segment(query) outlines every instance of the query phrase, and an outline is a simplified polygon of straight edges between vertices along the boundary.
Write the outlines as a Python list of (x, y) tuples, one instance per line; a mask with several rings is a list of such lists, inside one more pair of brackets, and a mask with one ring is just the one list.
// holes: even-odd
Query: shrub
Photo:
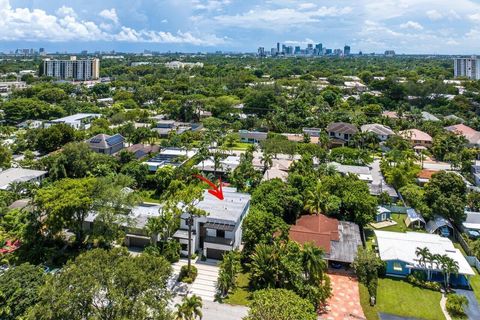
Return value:
[(455, 294), (452, 294), (447, 297), (446, 308), (448, 312), (451, 316), (458, 317), (463, 317), (465, 316), (464, 307), (469, 305), (469, 303), (466, 297)]
[(188, 267), (189, 266), (185, 265), (181, 267), (180, 273), (178, 279), (179, 282), (190, 283), (191, 283), (196, 279), (198, 272), (197, 268), (196, 267), (192, 265), (190, 268), (190, 272), (188, 272)]
[(181, 246), (178, 242), (174, 240), (170, 240), (164, 244), (163, 250), (163, 254), (166, 259), (171, 263), (173, 263), (178, 262), (180, 258), (180, 254)]
[(437, 282), (430, 281), (424, 280), (427, 277), (421, 272), (415, 272), (407, 276), (406, 280), (413, 285), (419, 287), (435, 291), (441, 291), (441, 284)]

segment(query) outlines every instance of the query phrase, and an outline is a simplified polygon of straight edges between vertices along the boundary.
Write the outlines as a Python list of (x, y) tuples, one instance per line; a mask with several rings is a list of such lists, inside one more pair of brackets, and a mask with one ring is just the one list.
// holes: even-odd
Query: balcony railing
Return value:
[(229, 239), (225, 238), (215, 237), (207, 236), (204, 241), (208, 243), (220, 244), (225, 245), (232, 246), (234, 241), (233, 239)]

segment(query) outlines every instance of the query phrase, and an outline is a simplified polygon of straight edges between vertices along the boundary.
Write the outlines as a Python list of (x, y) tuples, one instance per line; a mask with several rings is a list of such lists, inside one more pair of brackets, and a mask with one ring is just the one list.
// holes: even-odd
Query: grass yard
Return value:
[(470, 284), (472, 288), (474, 291), (476, 298), (480, 305), (480, 276), (475, 268), (473, 268), (475, 272), (475, 276), (470, 277)]
[(139, 194), (143, 202), (156, 203), (160, 203), (160, 201), (159, 197), (155, 194), (155, 190), (143, 190), (139, 192)]
[(400, 316), (431, 320), (436, 320), (445, 319), (440, 307), (441, 293), (416, 287), (400, 279), (385, 278), (378, 281), (377, 304), (373, 307), (370, 306), (368, 292), (365, 286), (360, 283), (360, 295), (362, 307), (367, 320), (379, 320), (378, 313), (382, 312)]
[(230, 146), (231, 145), (225, 145), (228, 149), (233, 150), (238, 150), (240, 151), (247, 150), (249, 146), (253, 145), (249, 143), (235, 142), (234, 144)]
[(237, 279), (237, 288), (224, 299), (223, 302), (233, 305), (242, 305), (246, 306), (249, 304), (251, 293), (249, 290), (249, 275), (246, 273), (240, 273)]

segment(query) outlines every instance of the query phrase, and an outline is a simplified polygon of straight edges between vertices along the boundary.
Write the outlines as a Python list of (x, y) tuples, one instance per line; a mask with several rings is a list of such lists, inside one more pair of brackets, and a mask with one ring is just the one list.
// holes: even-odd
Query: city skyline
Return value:
[(290, 46), (305, 46), (309, 43), (328, 43), (330, 48), (342, 48), (347, 43), (357, 51), (382, 53), (386, 50), (394, 50), (398, 53), (413, 54), (477, 54), (480, 37), (480, 4), (469, 0), (447, 1), (443, 0), (357, 1), (283, 1), (189, 0), (141, 0), (132, 2), (124, 0), (87, 1), (70, 1), (0, 0), (0, 15), (4, 18), (0, 22), (0, 51), (8, 52), (17, 48), (45, 47), (48, 52), (60, 52), (101, 51), (140, 52), (145, 49), (162, 52), (214, 52), (218, 50), (230, 52), (256, 52), (259, 47), (271, 48), (265, 44), (280, 42)]

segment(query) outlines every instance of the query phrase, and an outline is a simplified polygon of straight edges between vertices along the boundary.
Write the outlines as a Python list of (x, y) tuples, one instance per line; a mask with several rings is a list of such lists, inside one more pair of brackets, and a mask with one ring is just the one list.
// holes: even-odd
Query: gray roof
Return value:
[[(223, 190), (224, 200), (220, 200), (216, 197), (212, 195), (206, 189), (204, 193), (204, 199), (195, 207), (204, 210), (208, 213), (207, 221), (214, 222), (229, 222), (235, 224), (240, 221), (250, 202), (251, 196), (248, 194), (237, 192), (235, 188), (224, 187)], [(186, 217), (185, 213), (182, 217)]]
[(358, 132), (358, 130), (355, 125), (347, 123), (342, 122), (338, 122), (336, 123), (330, 123), (327, 128), (327, 131), (330, 132), (337, 132), (345, 134), (354, 134)]
[(423, 111), (421, 113), (422, 115), (422, 119), (428, 121), (439, 121), (441, 120), (432, 114), (425, 111)]
[(47, 171), (35, 170), (20, 168), (11, 168), (0, 172), (0, 189), (6, 190), (12, 182), (23, 182), (32, 180), (37, 179), (47, 174)]
[(343, 221), (339, 221), (338, 229), (339, 231), (339, 241), (330, 241), (331, 247), (330, 254), (328, 258), (329, 260), (352, 263), (357, 255), (358, 247), (362, 245), (360, 234), (359, 226), (352, 222)]
[(374, 133), (378, 135), (383, 135), (388, 136), (393, 135), (395, 134), (392, 129), (388, 127), (381, 124), (373, 123), (375, 124), (368, 124), (361, 126), (361, 131), (364, 132), (370, 132)]
[(438, 229), (444, 226), (446, 226), (452, 229), (453, 229), (453, 227), (451, 223), (446, 219), (440, 216), (435, 216), (434, 219), (430, 220), (426, 225), (426, 228), (427, 232), (432, 233), (433, 233)]
[(411, 222), (417, 221), (421, 221), (421, 222), (425, 223), (425, 221), (423, 217), (420, 213), (416, 212), (416, 210), (412, 208), (406, 210), (406, 213)]
[(101, 114), (89, 113), (80, 113), (76, 114), (69, 116), (52, 120), (52, 122), (67, 122), (67, 123), (71, 122), (80, 121), (80, 120), (89, 118), (94, 117), (96, 118), (101, 116)]
[(91, 147), (101, 149), (106, 149), (118, 144), (124, 142), (124, 138), (121, 134), (116, 134), (112, 136), (105, 134), (98, 134), (88, 140), (88, 143)]
[[(136, 206), (131, 209), (130, 213), (126, 217), (128, 220), (128, 226), (139, 229), (143, 229), (147, 222), (150, 217), (158, 217), (160, 214), (160, 210), (163, 206), (159, 204), (145, 203)], [(90, 212), (84, 221), (87, 222), (94, 222), (97, 216), (97, 212)], [(127, 223), (122, 223), (122, 225), (127, 226)]]

